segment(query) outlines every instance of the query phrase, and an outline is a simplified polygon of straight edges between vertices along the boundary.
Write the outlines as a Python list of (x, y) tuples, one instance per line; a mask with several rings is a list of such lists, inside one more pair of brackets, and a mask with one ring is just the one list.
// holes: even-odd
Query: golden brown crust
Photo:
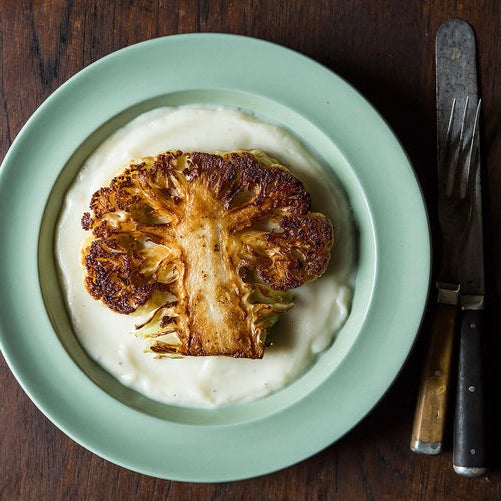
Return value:
[(320, 276), (326, 270), (333, 241), (332, 225), (324, 215), (310, 212), (310, 198), (302, 183), (286, 169), (261, 152), (236, 151), (218, 155), (199, 152), (168, 151), (157, 156), (144, 158), (128, 167), (107, 186), (94, 193), (90, 205), (91, 212), (82, 216), (82, 228), (92, 231), (92, 237), (83, 250), (86, 288), (91, 295), (119, 313), (142, 313), (147, 317), (138, 328), (138, 333), (149, 340), (148, 350), (160, 354), (199, 355), (224, 355), (236, 357), (259, 358), (263, 357), (266, 335), (279, 314), (294, 305), (286, 292)]

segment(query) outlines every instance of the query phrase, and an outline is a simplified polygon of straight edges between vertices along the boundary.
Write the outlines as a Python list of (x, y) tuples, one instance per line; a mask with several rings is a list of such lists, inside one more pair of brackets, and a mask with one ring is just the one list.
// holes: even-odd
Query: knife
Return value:
[[(469, 102), (469, 108), (475, 110), (478, 100), (475, 54), (475, 39), (471, 26), (459, 19), (452, 19), (442, 24), (437, 33), (436, 46), (437, 147), (439, 173), (439, 193), (438, 208), (442, 239), (442, 256), (437, 279), (437, 304), (435, 310), (429, 348), (423, 369), (411, 441), (411, 450), (425, 454), (438, 454), (442, 450), (448, 399), (457, 313), (460, 305), (469, 310), (474, 306), (480, 309), (483, 303), (483, 265), (481, 223), (480, 190), (475, 190), (476, 200), (472, 222), (468, 229), (466, 243), (462, 240), (463, 227), (459, 232), (457, 221), (449, 216), (445, 202), (445, 192), (448, 183), (444, 179), (444, 167), (447, 162), (448, 132), (452, 124), (451, 115), (457, 122), (462, 113), (451, 114), (454, 105), (458, 110), (464, 110)], [(467, 384), (469, 377), (463, 373), (460, 379), (457, 417), (454, 464), (458, 473), (469, 475), (482, 473), (478, 464), (484, 462), (484, 445), (469, 446), (467, 438), (471, 433), (466, 429), (472, 425), (470, 410), (477, 409), (481, 418), (481, 383)], [(462, 356), (460, 367), (469, 370), (469, 363), (463, 355), (476, 356), (478, 345), (471, 350), (461, 350)], [(461, 338), (469, 344), (479, 344), (480, 337), (471, 335), (476, 329), (467, 328), (468, 336), (461, 334)], [(476, 322), (469, 315), (477, 317), (479, 312), (462, 314), (461, 326), (470, 326)], [(482, 426), (475, 424), (477, 430), (473, 432), (480, 438), (478, 444), (483, 443)], [(476, 170), (476, 187), (480, 188), (479, 169)], [(472, 138), (472, 130), (468, 129), (466, 135)], [(475, 246), (473, 238), (480, 238)], [(475, 161), (478, 166), (479, 158), (476, 154)], [(465, 394), (464, 383), (467, 387)]]

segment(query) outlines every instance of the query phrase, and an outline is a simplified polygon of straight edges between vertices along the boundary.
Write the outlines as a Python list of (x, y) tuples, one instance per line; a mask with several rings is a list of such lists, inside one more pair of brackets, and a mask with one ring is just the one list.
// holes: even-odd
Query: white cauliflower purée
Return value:
[[(337, 329), (342, 325), (348, 314), (351, 297), (350, 279), (352, 263), (353, 234), (350, 224), (350, 211), (344, 196), (314, 158), (291, 134), (276, 126), (231, 108), (186, 106), (177, 108), (165, 107), (142, 114), (108, 138), (91, 156), (82, 168), (66, 196), (56, 235), (56, 253), (71, 319), (76, 335), (88, 354), (123, 384), (153, 399), (166, 403), (207, 408), (259, 398), (284, 386), (302, 374), (320, 352), (330, 345)], [(240, 149), (260, 149), (290, 168), (291, 172), (302, 180), (312, 197), (312, 210), (325, 213), (335, 224), (335, 241), (330, 266), (324, 276), (295, 290), (296, 307), (281, 316), (268, 338), (272, 343), (261, 360), (239, 359), (224, 357), (187, 357), (179, 359), (157, 358), (151, 353), (144, 353), (144, 340), (134, 336), (135, 316), (115, 313), (91, 297), (84, 287), (81, 260), (81, 246), (87, 235), (80, 225), (81, 215), (87, 210), (92, 194), (124, 169), (131, 159), (157, 154), (168, 149), (211, 152)]]

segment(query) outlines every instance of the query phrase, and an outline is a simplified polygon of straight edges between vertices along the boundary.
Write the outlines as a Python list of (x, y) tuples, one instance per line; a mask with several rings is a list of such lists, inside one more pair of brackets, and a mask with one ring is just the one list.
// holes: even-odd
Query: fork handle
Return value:
[(442, 304), (438, 303), (435, 310), (429, 346), (422, 372), (411, 441), (411, 449), (415, 452), (425, 454), (437, 454), (441, 452), (443, 440), (452, 358), (453, 343), (457, 309), (456, 305)]
[(454, 469), (458, 474), (470, 477), (475, 477), (486, 473), (486, 458), (484, 424), (484, 406), (482, 376), (482, 363), (481, 310), (463, 310), (461, 321), (458, 373), (458, 378), (453, 451), (453, 463)]

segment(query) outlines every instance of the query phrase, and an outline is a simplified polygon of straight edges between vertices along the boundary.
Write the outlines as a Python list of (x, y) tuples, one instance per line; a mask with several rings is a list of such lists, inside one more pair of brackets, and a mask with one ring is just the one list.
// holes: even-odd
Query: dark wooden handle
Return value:
[(452, 305), (437, 304), (434, 316), (430, 342), (422, 373), (415, 416), (411, 441), (411, 449), (415, 452), (426, 454), (437, 454), (441, 452), (443, 440), (452, 358), (453, 344), (457, 307)]
[(481, 310), (475, 310), (471, 311), (465, 310), (462, 314), (461, 322), (456, 409), (455, 418), (453, 456), (453, 463), (455, 471), (459, 474), (472, 477), (481, 475), (486, 472), (486, 460), (484, 418), (484, 405), (482, 379), (482, 348), (481, 325)]

